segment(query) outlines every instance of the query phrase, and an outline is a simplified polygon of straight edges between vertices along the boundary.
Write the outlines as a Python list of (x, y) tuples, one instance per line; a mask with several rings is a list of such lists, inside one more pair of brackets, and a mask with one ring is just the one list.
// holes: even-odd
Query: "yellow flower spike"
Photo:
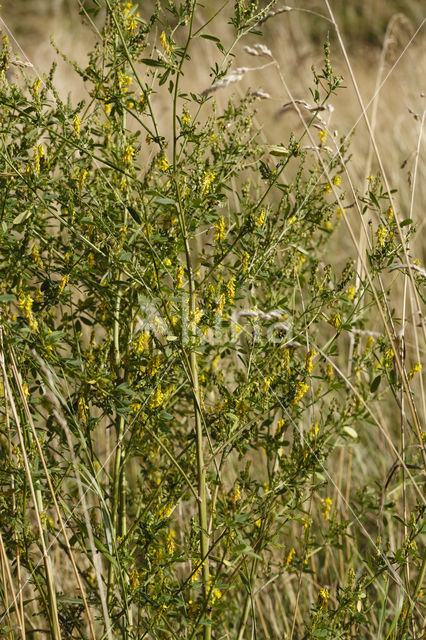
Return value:
[(408, 376), (409, 380), (412, 380), (415, 376), (416, 374), (421, 372), (422, 368), (422, 365), (418, 360), (414, 365), (412, 369), (409, 371)]
[(179, 266), (177, 270), (176, 276), (175, 279), (175, 287), (178, 289), (182, 288), (183, 286), (184, 268), (181, 266)]
[(201, 185), (202, 195), (207, 195), (210, 189), (210, 185), (211, 185), (215, 178), (215, 174), (211, 172), (205, 172), (202, 181)]
[(293, 404), (297, 405), (298, 403), (309, 389), (309, 387), (305, 382), (301, 381), (297, 384), (296, 389), (296, 395), (293, 401)]
[(295, 554), (296, 553), (294, 548), (292, 548), (289, 552), (285, 561), (285, 566), (288, 567), (291, 563)]
[(168, 161), (166, 157), (164, 155), (160, 160), (158, 164), (158, 166), (161, 171), (166, 171), (169, 167), (170, 166)]
[(37, 78), (34, 82), (32, 86), (33, 91), (36, 95), (39, 92), (42, 82), (41, 78)]
[(131, 146), (127, 146), (122, 157), (123, 164), (124, 163), (128, 165), (132, 165), (133, 164), (133, 160), (135, 153), (135, 149)]
[(225, 239), (226, 233), (226, 226), (225, 219), (221, 216), (215, 225), (215, 239), (217, 242), (221, 242)]
[(78, 116), (79, 115), (76, 115), (73, 120), (73, 124), (74, 136), (79, 139), (81, 127), (81, 121)]
[(315, 349), (311, 349), (306, 355), (305, 360), (305, 369), (306, 373), (310, 374), (312, 372), (313, 368), (313, 360), (317, 354), (318, 353)]
[(330, 517), (330, 513), (333, 502), (332, 499), (331, 499), (327, 497), (327, 498), (321, 500), (321, 511), (326, 521), (329, 521)]

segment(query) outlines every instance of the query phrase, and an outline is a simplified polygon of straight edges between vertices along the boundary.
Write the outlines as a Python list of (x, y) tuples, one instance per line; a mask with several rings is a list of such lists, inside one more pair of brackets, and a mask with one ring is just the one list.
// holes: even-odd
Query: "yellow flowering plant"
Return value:
[[(388, 291), (397, 277), (411, 287), (415, 306), (424, 272), (412, 259), (408, 243), (415, 232), (411, 218), (400, 221), (390, 190), (376, 177), (359, 193), (351, 190), (348, 142), (330, 133), (325, 115), (343, 80), (331, 68), (329, 41), (325, 42), (323, 69), (313, 71), (312, 104), (291, 98), (293, 110), (305, 109), (295, 133), (260, 130), (264, 115), (259, 105), (267, 93), (244, 84), (254, 69), (272, 77), (278, 99), (287, 103), (289, 88), (263, 24), (294, 9), (273, 2), (228, 2), (217, 8), (234, 36), (224, 40), (198, 1), (144, 3), (102, 0), (80, 10), (93, 19), (97, 41), (84, 68), (72, 65), (88, 94), (79, 104), (61, 98), (52, 73), (32, 78), (18, 64), (19, 83), (6, 74), (11, 58), (7, 37), (3, 42), (0, 82), (1, 159), (0, 442), (5, 463), (0, 472), (5, 498), (0, 501), (1, 633), (13, 639), (46, 632), (54, 640), (82, 637), (133, 640), (140, 638), (249, 638), (261, 634), (278, 638), (395, 637), (406, 640), (419, 623), (418, 601), (424, 566), (417, 540), (421, 532), (420, 476), (425, 453), (415, 389), (421, 389), (421, 359), (403, 333), (408, 312), (390, 307)], [(369, 233), (361, 251), (350, 226), (357, 252), (341, 261), (335, 257), (340, 228), (356, 216)], [(212, 69), (198, 67), (201, 44), (212, 46)], [(258, 66), (235, 66), (233, 56), (239, 46), (242, 54), (256, 57)], [(386, 448), (372, 476), (364, 477), (367, 457)], [(189, 92), (186, 78), (197, 76), (205, 83)], [(378, 525), (384, 540), (378, 552), (375, 543)], [(413, 311), (413, 332), (421, 317)]]

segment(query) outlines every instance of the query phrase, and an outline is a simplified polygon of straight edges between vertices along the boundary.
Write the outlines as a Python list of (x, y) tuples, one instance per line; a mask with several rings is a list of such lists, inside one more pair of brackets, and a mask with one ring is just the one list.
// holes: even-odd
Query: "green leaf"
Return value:
[(201, 34), (200, 37), (211, 41), (220, 43), (220, 39), (214, 36), (207, 34)]
[(27, 210), (17, 215), (14, 219), (12, 223), (13, 224), (20, 224), (26, 220), (32, 215), (32, 211), (31, 210)]
[(127, 206), (127, 209), (133, 219), (140, 224), (142, 223), (142, 220), (138, 212), (133, 207), (129, 206)]
[(408, 219), (404, 219), (400, 224), (400, 227), (404, 227), (409, 225), (413, 223), (413, 220), (410, 218), (406, 218)]
[(370, 391), (373, 393), (377, 390), (380, 384), (381, 379), (381, 375), (378, 375), (373, 381), (370, 386)]
[(163, 61), (146, 58), (144, 58), (140, 61), (143, 63), (148, 66), (157, 67), (161, 67), (165, 68), (167, 66), (166, 65)]

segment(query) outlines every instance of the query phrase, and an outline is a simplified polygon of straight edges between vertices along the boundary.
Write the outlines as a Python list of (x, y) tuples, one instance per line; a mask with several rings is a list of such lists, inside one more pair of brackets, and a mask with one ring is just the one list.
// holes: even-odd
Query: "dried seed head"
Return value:
[(244, 51), (250, 55), (257, 56), (263, 56), (271, 59), (273, 58), (272, 53), (269, 48), (264, 45), (265, 44), (258, 43), (253, 46), (254, 47), (246, 46), (244, 47)]
[(219, 89), (226, 87), (230, 84), (240, 81), (243, 77), (250, 69), (245, 67), (241, 67), (232, 71), (226, 76), (203, 91), (201, 95), (205, 96)]
[(251, 96), (262, 99), (269, 99), (271, 98), (270, 94), (259, 88), (255, 91), (251, 92)]
[(278, 9), (272, 10), (267, 13), (257, 24), (257, 26), (261, 25), (265, 22), (271, 18), (276, 16), (282, 13), (291, 11), (293, 7), (287, 6), (285, 6)]

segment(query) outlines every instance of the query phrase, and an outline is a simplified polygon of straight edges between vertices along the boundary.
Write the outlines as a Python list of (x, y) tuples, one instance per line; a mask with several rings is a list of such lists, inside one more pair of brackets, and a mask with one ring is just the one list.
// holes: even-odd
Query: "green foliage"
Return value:
[[(349, 150), (345, 140), (336, 141), (338, 153), (326, 145), (327, 129), (320, 115), (343, 81), (332, 72), (329, 43), (325, 44), (324, 70), (315, 73), (311, 95), (315, 103), (302, 134), (265, 144), (254, 120), (258, 97), (251, 93), (220, 106), (214, 92), (230, 84), (231, 53), (217, 37), (196, 28), (197, 2), (163, 2), (146, 22), (132, 4), (105, 0), (105, 24), (84, 70), (72, 62), (73, 71), (86, 83), (87, 99), (75, 105), (55, 90), (54, 67), (46, 78), (31, 79), (24, 69), (14, 84), (5, 75), (11, 58), (5, 37), (1, 60), (1, 303), (3, 377), (1, 442), (2, 452), (2, 567), (10, 559), (14, 588), (5, 580), (1, 594), (4, 637), (22, 638), (20, 628), (49, 627), (53, 638), (242, 638), (265, 632), (280, 638), (414, 637), (421, 625), (418, 604), (424, 567), (417, 544), (422, 527), (418, 485), (423, 459), (416, 414), (405, 416), (405, 437), (412, 444), (402, 455), (371, 407), (404, 394), (418, 370), (400, 371), (395, 363), (395, 344), (384, 330), (375, 341), (366, 327), (369, 309), (377, 303), (386, 314), (386, 294), (349, 260), (339, 270), (331, 260), (330, 245), (352, 194), (343, 189)], [(361, 212), (376, 211), (367, 260), (373, 277), (404, 260), (402, 241), (387, 192), (378, 178), (372, 178)], [(348, 466), (361, 443), (367, 447), (373, 429), (380, 429), (397, 462), (386, 486), (351, 486), (342, 469), (336, 475), (331, 462), (337, 451)], [(211, 89), (197, 94), (180, 89), (195, 40), (202, 36), (217, 44), (219, 62), (212, 70)], [(254, 29), (275, 3), (237, 2), (231, 20), (237, 39)], [(160, 126), (158, 96), (168, 101), (168, 130)], [(352, 355), (349, 371), (341, 366), (350, 342)], [(413, 224), (405, 220), (403, 241), (408, 243)], [(70, 558), (74, 557), (81, 583), (78, 589)], [(393, 486), (393, 473), (403, 481)]]

